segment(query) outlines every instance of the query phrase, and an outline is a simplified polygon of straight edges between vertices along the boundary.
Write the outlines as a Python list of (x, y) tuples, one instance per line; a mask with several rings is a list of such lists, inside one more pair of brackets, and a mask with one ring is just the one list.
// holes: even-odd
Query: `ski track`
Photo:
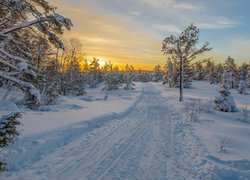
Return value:
[[(68, 143), (62, 144), (52, 151), (48, 153), (42, 153), (39, 159), (34, 158), (30, 166), (26, 166), (22, 169), (7, 173), (4, 178), (7, 179), (84, 179), (88, 180), (107, 179), (158, 179), (223, 179), (224, 171), (227, 172), (228, 163), (232, 166), (232, 162), (222, 162), (208, 155), (205, 149), (199, 140), (192, 132), (192, 125), (184, 122), (173, 106), (166, 101), (152, 84), (146, 84), (143, 89), (141, 97), (130, 112), (126, 116), (112, 119), (106, 123), (96, 127), (89, 131), (75, 131), (75, 139), (71, 138)], [(248, 177), (250, 164), (248, 160), (240, 177)], [(37, 156), (35, 153), (30, 156)], [(42, 145), (47, 146), (46, 142)], [(62, 137), (64, 131), (61, 131)], [(26, 159), (20, 158), (24, 161)]]

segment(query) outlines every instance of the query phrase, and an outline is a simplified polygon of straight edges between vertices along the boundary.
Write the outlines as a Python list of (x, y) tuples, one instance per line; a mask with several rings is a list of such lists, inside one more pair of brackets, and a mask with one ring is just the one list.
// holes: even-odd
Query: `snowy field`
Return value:
[[(19, 128), (21, 135), (17, 137), (15, 143), (6, 149), (6, 158), (9, 170), (1, 175), (0, 179), (135, 179), (250, 179), (250, 123), (240, 122), (241, 113), (228, 113), (218, 112), (211, 109), (208, 102), (216, 97), (219, 86), (203, 82), (193, 82), (193, 89), (184, 89), (184, 102), (180, 103), (178, 99), (178, 89), (169, 88), (158, 83), (138, 83), (135, 90), (130, 91), (122, 90), (108, 92), (108, 99), (103, 100), (107, 92), (101, 91), (101, 87), (87, 90), (88, 95), (80, 97), (61, 97), (56, 105), (48, 107), (41, 107), (39, 111), (26, 111), (21, 121), (24, 125)], [(239, 109), (244, 107), (250, 102), (250, 95), (241, 95), (232, 89), (232, 95)], [(193, 122), (187, 114), (187, 108), (189, 112), (194, 103), (200, 107), (200, 111), (195, 113), (196, 118)]]

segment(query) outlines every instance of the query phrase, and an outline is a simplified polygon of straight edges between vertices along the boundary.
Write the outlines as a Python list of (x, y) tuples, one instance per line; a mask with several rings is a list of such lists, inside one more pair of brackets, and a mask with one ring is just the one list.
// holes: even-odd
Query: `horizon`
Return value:
[(214, 0), (207, 2), (202, 2), (195, 0), (182, 1), (174, 0), (135, 0), (121, 1), (109, 0), (104, 2), (99, 0), (94, 0), (90, 1), (85, 0), (61, 1), (50, 1), (50, 3), (58, 8), (58, 12), (71, 19), (74, 25), (73, 29), (69, 32), (65, 32), (64, 38), (76, 38), (80, 40), (83, 46), (83, 51), (87, 60), (96, 57), (106, 62), (111, 61), (112, 63), (121, 67), (126, 64), (131, 64), (137, 69), (151, 70), (158, 64), (163, 66), (167, 58), (161, 51), (163, 38), (172, 35), (177, 35), (184, 30), (192, 23), (200, 29), (199, 37), (201, 45), (208, 41), (213, 49), (211, 52), (205, 54), (204, 58), (211, 58), (216, 62), (222, 62), (229, 56), (235, 59), (237, 64), (249, 61), (250, 41), (250, 37), (249, 33), (250, 27), (250, 21), (247, 16), (248, 7), (250, 6), (250, 2), (243, 0), (235, 2), (223, 0), (218, 3)]

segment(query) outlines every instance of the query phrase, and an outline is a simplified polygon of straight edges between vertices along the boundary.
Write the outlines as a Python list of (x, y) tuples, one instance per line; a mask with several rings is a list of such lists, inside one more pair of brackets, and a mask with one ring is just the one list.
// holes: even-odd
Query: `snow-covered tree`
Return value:
[(215, 98), (214, 102), (215, 106), (215, 109), (220, 111), (227, 112), (236, 112), (237, 110), (237, 109), (229, 88), (230, 84), (229, 77), (227, 71), (225, 71), (224, 74), (223, 79), (223, 83), (220, 89), (219, 90), (220, 96)]
[[(209, 43), (205, 43), (201, 48), (197, 48), (196, 45), (198, 44), (199, 40), (199, 31), (197, 27), (192, 24), (186, 29), (186, 30), (182, 32), (180, 36), (176, 36), (172, 35), (164, 39), (163, 42), (162, 50), (165, 55), (174, 57), (178, 60), (179, 64), (179, 74), (180, 86), (179, 84), (180, 90), (180, 96), (179, 100), (183, 102), (183, 85), (189, 86), (189, 80), (193, 77), (189, 77), (190, 69), (190, 62), (194, 60), (196, 56), (212, 49), (209, 47)], [(184, 79), (186, 82), (184, 85), (183, 81)]]
[(55, 103), (59, 95), (60, 89), (60, 74), (59, 70), (60, 66), (57, 60), (58, 59), (52, 59), (46, 63), (46, 65), (43, 70), (45, 72), (43, 77), (43, 81), (41, 89), (42, 89), (41, 96), (42, 94), (42, 101), (41, 103), (46, 105), (53, 104)]
[[(2, 153), (1, 150), (1, 148), (7, 147), (10, 143), (13, 143), (14, 137), (20, 134), (19, 133), (17, 130), (17, 126), (18, 126), (21, 124), (19, 120), (21, 117), (21, 113), (17, 113), (12, 113), (8, 115), (3, 116), (0, 120), (0, 153)], [(6, 170), (6, 164), (1, 158), (0, 161), (0, 172)], [(0, 157), (2, 157), (2, 154), (0, 154)]]
[(166, 72), (164, 78), (164, 83), (162, 84), (166, 84), (168, 81), (169, 87), (178, 87), (179, 85), (179, 67), (177, 59), (172, 57), (168, 57), (167, 64), (166, 62), (165, 68), (164, 66)]
[(225, 61), (224, 64), (224, 70), (228, 72), (226, 73), (229, 73), (228, 81), (230, 81), (229, 84), (230, 84), (229, 88), (236, 88), (237, 86), (236, 77), (237, 79), (237, 67), (234, 61), (234, 59), (229, 56)]
[(61, 82), (61, 86), (60, 88), (61, 94), (66, 95), (83, 95), (85, 92), (85, 87), (87, 79), (87, 73), (82, 69), (81, 64), (82, 59), (83, 61), (82, 54), (82, 45), (78, 39), (69, 39), (69, 41), (66, 41), (65, 49), (64, 50), (60, 65), (61, 66), (60, 70)]
[(247, 94), (247, 90), (246, 92), (247, 86), (247, 82), (244, 80), (240, 80), (239, 85), (239, 86), (238, 90), (240, 94)]
[(212, 75), (213, 83), (217, 83), (215, 84), (221, 83), (223, 79), (223, 75), (224, 69), (222, 64), (220, 63), (216, 65)]
[(65, 28), (69, 30), (72, 26), (71, 21), (55, 12), (55, 7), (51, 6), (46, 0), (1, 0), (0, 11), (0, 65), (0, 76), (6, 83), (10, 83), (24, 92), (25, 96), (24, 103), (31, 108), (33, 108), (39, 104), (40, 98), (40, 93), (35, 82), (36, 82), (38, 69), (34, 64), (34, 52), (32, 51), (34, 43), (32, 43), (33, 39), (42, 35), (52, 44), (59, 48), (63, 48), (63, 44), (57, 35), (62, 34)]
[(247, 79), (249, 75), (248, 72), (249, 65), (245, 63), (242, 64), (242, 65), (238, 67), (238, 77), (239, 85), (239, 89), (238, 89), (240, 94), (246, 94), (247, 92), (246, 90), (248, 86), (247, 83)]
[(101, 74), (99, 61), (98, 59), (94, 57), (92, 61), (91, 61), (89, 65), (90, 67), (90, 71), (88, 83), (89, 83), (89, 87), (91, 88), (95, 88), (100, 81), (100, 76)]
[(124, 88), (126, 90), (132, 90), (134, 89), (133, 85), (134, 85), (132, 81), (132, 80), (134, 76), (134, 67), (132, 65), (128, 65), (128, 63), (125, 67), (124, 71), (123, 72), (123, 77), (125, 85)]
[(158, 82), (162, 80), (163, 78), (163, 73), (161, 69), (161, 66), (160, 65), (156, 65), (153, 71), (152, 76), (152, 81), (154, 82)]
[(120, 84), (119, 75), (119, 70), (117, 66), (113, 67), (111, 63), (108, 73), (107, 71), (105, 75), (104, 76), (105, 84), (106, 86), (102, 89), (105, 90), (109, 91), (113, 90), (117, 90), (118, 89)]
[(138, 70), (138, 72), (136, 74), (136, 80), (142, 82), (146, 82), (144, 83), (149, 82), (152, 80), (151, 77), (151, 73), (153, 72), (149, 71)]
[(217, 64), (214, 63), (216, 62), (209, 60), (207, 60), (204, 66), (205, 76), (205, 80), (209, 81), (212, 84), (216, 84), (221, 83), (224, 70), (223, 65), (221, 63)]
[(194, 79), (197, 80), (204, 80), (205, 76), (205, 71), (206, 73), (204, 66), (203, 67), (203, 63), (202, 61), (199, 61), (195, 62), (193, 67), (194, 71)]

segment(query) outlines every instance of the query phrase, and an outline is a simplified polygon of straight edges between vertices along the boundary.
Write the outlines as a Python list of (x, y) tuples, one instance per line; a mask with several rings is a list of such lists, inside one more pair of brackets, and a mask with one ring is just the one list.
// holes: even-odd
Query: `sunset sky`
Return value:
[(111, 61), (118, 65), (123, 64), (134, 64), (136, 68), (148, 69), (157, 64), (163, 65), (166, 61), (166, 57), (162, 55), (161, 49), (162, 41), (165, 37), (173, 34), (177, 35), (193, 22), (200, 30), (200, 42), (203, 43), (207, 41), (211, 43), (212, 52), (205, 56), (211, 57), (216, 61), (223, 61), (229, 55), (235, 58), (236, 62), (247, 62), (250, 58), (250, 4), (249, 0), (184, 0), (87, 0), (49, 0), (52, 4), (58, 7), (58, 12), (69, 18), (73, 21), (74, 27), (71, 32), (66, 32), (65, 37), (79, 38), (83, 45), (83, 48), (86, 58), (97, 57), (102, 60)]

